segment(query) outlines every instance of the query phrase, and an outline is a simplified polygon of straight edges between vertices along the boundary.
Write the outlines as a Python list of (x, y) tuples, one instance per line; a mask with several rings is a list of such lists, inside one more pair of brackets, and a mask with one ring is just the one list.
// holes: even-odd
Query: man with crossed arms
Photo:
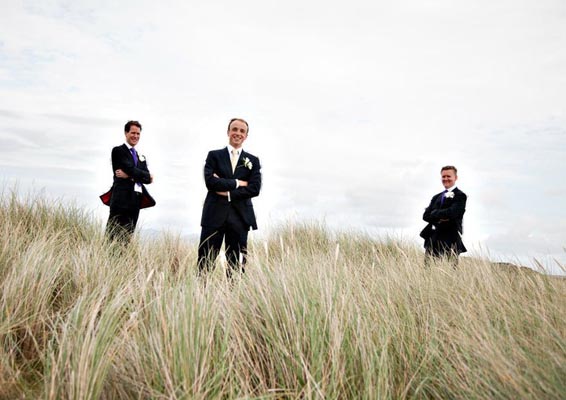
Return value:
[(454, 266), (457, 266), (459, 254), (467, 251), (462, 241), (461, 236), (463, 232), (463, 218), (465, 211), (467, 198), (466, 194), (456, 187), (457, 173), (456, 167), (452, 166), (445, 166), (441, 168), (441, 179), (445, 190), (433, 196), (429, 205), (425, 210), (423, 218), (428, 224), (422, 231), (420, 236), (425, 239), (424, 246), (426, 251), (425, 256), (427, 265), (432, 257), (439, 258), (446, 257), (451, 261)]
[(106, 228), (106, 234), (112, 240), (121, 240), (125, 242), (129, 242), (133, 234), (138, 220), (140, 209), (153, 206), (155, 202), (144, 186), (153, 182), (153, 178), (148, 169), (145, 157), (138, 154), (135, 148), (140, 139), (142, 127), (138, 121), (128, 121), (124, 126), (125, 143), (112, 149), (111, 155), (113, 175), (113, 183), (111, 197), (109, 201), (110, 213)]
[(204, 167), (204, 179), (208, 192), (204, 203), (201, 222), (202, 227), (198, 252), (198, 272), (200, 277), (212, 271), (223, 241), (225, 241), (225, 252), (228, 265), (226, 271), (228, 279), (232, 279), (233, 273), (239, 271), (243, 272), (246, 261), (248, 232), (251, 229), (258, 229), (251, 199), (259, 195), (261, 187), (261, 174), (259, 158), (243, 150), (242, 146), (248, 135), (249, 129), (248, 123), (244, 120), (239, 118), (234, 118), (229, 122), (227, 134), (229, 143), (227, 147), (209, 152)]

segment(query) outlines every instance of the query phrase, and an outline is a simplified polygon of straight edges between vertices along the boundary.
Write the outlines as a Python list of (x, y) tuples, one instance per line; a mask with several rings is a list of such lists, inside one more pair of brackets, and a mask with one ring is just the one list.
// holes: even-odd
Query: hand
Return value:
[(216, 192), (216, 194), (221, 196), (228, 197), (228, 192), (226, 191), (224, 192)]
[(118, 168), (115, 172), (116, 177), (124, 179), (128, 179), (130, 178), (128, 174), (126, 174), (123, 170), (119, 169)]
[(154, 176), (150, 174), (150, 183), (153, 183), (153, 179), (155, 179), (152, 177)]

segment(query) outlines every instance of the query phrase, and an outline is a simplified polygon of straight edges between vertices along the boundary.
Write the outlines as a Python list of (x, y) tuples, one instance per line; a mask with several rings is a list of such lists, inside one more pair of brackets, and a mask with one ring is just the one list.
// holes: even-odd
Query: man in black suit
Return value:
[(426, 250), (426, 261), (429, 262), (431, 257), (448, 257), (455, 266), (458, 264), (458, 255), (467, 251), (462, 241), (461, 236), (463, 233), (463, 217), (465, 210), (467, 197), (465, 193), (458, 189), (455, 185), (457, 178), (457, 169), (453, 166), (446, 166), (441, 168), (441, 175), (442, 183), (445, 189), (444, 191), (433, 196), (429, 205), (423, 214), (423, 218), (428, 224), (419, 235), (425, 239), (424, 246)]
[(261, 175), (259, 159), (253, 155), (244, 151), (242, 146), (248, 135), (249, 127), (246, 120), (235, 118), (230, 121), (227, 132), (229, 143), (227, 147), (209, 152), (204, 167), (204, 179), (208, 192), (204, 203), (201, 222), (202, 227), (198, 252), (198, 268), (199, 276), (211, 271), (220, 250), (223, 240), (225, 241), (225, 252), (228, 265), (226, 272), (228, 279), (232, 278), (233, 272), (240, 270), (244, 272), (247, 253), (247, 241), (249, 228), (258, 229), (251, 199), (259, 195), (261, 186)]
[(106, 229), (107, 236), (112, 240), (119, 239), (129, 241), (135, 229), (139, 214), (141, 208), (155, 205), (155, 203), (143, 185), (152, 183), (153, 177), (150, 173), (144, 156), (138, 154), (134, 147), (138, 144), (142, 128), (140, 123), (136, 121), (128, 121), (125, 126), (125, 143), (120, 146), (114, 147), (111, 154), (113, 174), (113, 183), (110, 200), (110, 213)]

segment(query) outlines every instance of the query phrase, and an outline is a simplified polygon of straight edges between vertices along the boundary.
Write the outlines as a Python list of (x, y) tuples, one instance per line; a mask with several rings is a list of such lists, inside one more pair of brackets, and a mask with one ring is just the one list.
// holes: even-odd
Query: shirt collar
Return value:
[(128, 148), (131, 152), (132, 147), (133, 148), (135, 148), (126, 142), (125, 143), (125, 144)]
[(243, 148), (241, 147), (238, 149), (236, 149), (229, 144), (227, 146), (228, 153), (231, 155), (232, 154), (232, 150), (234, 150), (236, 151), (238, 156), (240, 155), (243, 150)]
[(453, 186), (444, 190), (447, 192), (452, 192), (456, 187), (456, 185)]

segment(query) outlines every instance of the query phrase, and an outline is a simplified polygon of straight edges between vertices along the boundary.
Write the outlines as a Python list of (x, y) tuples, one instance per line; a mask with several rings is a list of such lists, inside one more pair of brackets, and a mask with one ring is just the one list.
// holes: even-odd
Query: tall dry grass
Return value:
[(196, 280), (196, 245), (169, 234), (153, 241), (136, 241), (126, 248), (107, 243), (102, 234), (102, 226), (82, 210), (37, 198), (22, 200), (14, 194), (4, 196), (0, 205), (0, 398), (91, 399), (326, 398), (330, 399), (529, 398), (561, 399), (566, 395), (566, 280), (529, 271), (496, 269), (488, 261), (464, 259), (456, 271), (443, 261), (425, 269), (421, 250), (395, 240), (376, 241), (359, 234), (330, 233), (320, 224), (287, 225), (274, 232), (267, 241), (253, 242), (246, 274), (231, 284), (226, 282), (219, 266), (206, 285)]

